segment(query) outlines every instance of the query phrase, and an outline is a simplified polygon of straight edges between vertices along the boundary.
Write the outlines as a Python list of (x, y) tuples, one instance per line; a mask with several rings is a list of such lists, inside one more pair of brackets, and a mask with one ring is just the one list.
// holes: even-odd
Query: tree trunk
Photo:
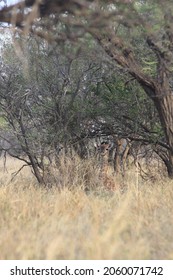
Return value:
[(173, 155), (173, 92), (169, 91), (169, 94), (167, 90), (166, 92), (166, 96), (164, 93), (164, 96), (161, 96), (160, 93), (156, 94), (157, 98), (155, 98), (154, 102), (157, 108), (160, 120), (165, 133), (166, 139), (170, 148), (170, 152), (171, 150)]
[[(164, 88), (164, 89), (156, 91), (155, 95), (155, 99), (153, 99), (154, 102), (157, 109), (160, 121), (164, 130), (166, 139), (169, 147), (168, 154), (168, 159), (165, 163), (167, 170), (169, 178), (173, 179), (173, 93), (170, 89)], [(162, 91), (165, 94), (161, 94)]]
[(169, 160), (165, 162), (166, 167), (167, 169), (168, 177), (171, 179), (173, 179), (173, 154), (172, 157), (169, 157)]

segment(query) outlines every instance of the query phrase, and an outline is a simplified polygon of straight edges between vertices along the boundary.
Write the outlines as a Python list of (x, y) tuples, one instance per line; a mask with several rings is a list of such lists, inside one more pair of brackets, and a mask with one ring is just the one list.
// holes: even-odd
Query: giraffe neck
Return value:
[(102, 157), (100, 167), (100, 177), (102, 178), (106, 176), (107, 175), (108, 167), (108, 161), (107, 157), (103, 156), (105, 157)]

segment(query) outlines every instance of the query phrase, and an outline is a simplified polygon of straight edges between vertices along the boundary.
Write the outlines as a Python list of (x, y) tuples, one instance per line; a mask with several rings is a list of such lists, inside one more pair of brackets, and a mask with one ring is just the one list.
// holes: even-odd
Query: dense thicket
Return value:
[[(151, 144), (152, 149), (159, 155), (166, 165), (169, 177), (173, 178), (173, 105), (172, 82), (173, 43), (172, 10), (171, 1), (141, 1), (77, 1), (73, 0), (65, 1), (50, 1), (26, 1), (11, 7), (6, 7), (0, 11), (0, 20), (18, 26), (19, 31), (15, 31), (13, 45), (3, 50), (3, 61), (1, 70), (4, 74), (2, 81), (1, 106), (7, 120), (19, 142), (22, 149), (25, 153), (39, 181), (39, 169), (44, 170), (44, 156), (48, 157), (52, 150), (57, 151), (61, 145), (65, 146), (72, 145), (82, 157), (86, 157), (88, 149), (87, 144), (89, 139), (102, 135), (106, 136), (127, 137), (132, 140)], [(24, 39), (22, 33), (26, 37), (30, 35), (30, 39)]]

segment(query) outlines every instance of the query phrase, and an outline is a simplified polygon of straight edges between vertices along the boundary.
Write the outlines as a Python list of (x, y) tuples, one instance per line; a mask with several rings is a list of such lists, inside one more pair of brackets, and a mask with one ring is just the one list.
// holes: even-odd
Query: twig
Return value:
[(19, 170), (13, 173), (12, 172), (12, 177), (10, 181), (11, 183), (13, 180), (20, 172), (25, 166), (29, 166), (26, 164), (24, 164)]

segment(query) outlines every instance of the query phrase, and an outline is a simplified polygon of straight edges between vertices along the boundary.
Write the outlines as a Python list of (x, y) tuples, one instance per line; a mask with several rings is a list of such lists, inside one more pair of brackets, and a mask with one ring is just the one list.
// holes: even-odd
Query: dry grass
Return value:
[[(169, 181), (152, 184), (143, 182), (138, 178), (133, 170), (128, 174), (127, 189), (124, 193), (118, 191), (111, 193), (98, 187), (98, 182), (94, 183), (95, 174), (92, 175), (93, 168), (89, 163), (86, 167), (79, 163), (74, 171), (72, 182), (73, 188), (68, 189), (64, 188), (61, 192), (55, 187), (48, 190), (38, 187), (36, 182), (29, 170), (25, 169), (10, 183), (11, 173), (21, 164), (14, 160), (8, 158), (8, 173), (4, 172), (1, 158), (1, 165), (0, 180), (1, 184), (0, 193), (0, 259), (173, 259), (173, 225), (172, 221), (173, 213), (173, 182)], [(82, 180), (83, 176), (81, 170), (91, 169), (89, 175), (92, 186), (96, 185), (97, 192), (92, 189), (88, 195), (82, 190), (86, 181)], [(70, 178), (64, 170), (66, 178), (66, 184), (70, 184)], [(71, 169), (69, 165), (69, 173)]]

